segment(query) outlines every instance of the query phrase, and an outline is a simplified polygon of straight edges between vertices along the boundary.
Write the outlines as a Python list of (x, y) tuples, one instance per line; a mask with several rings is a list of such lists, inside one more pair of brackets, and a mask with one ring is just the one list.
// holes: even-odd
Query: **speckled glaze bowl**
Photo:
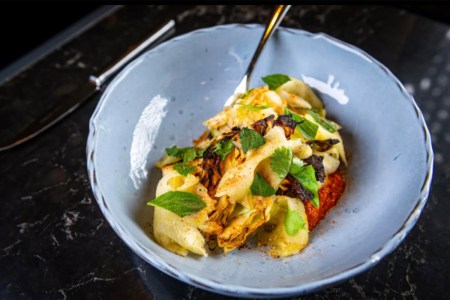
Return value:
[(135, 253), (160, 270), (187, 283), (219, 293), (244, 297), (277, 297), (308, 293), (341, 282), (369, 268), (397, 247), (416, 222), (426, 202), (432, 175), (433, 155), (429, 133), (421, 113), (413, 99), (391, 72), (363, 51), (323, 34), (312, 34), (305, 31), (280, 28), (263, 53), (253, 75), (251, 86), (262, 86), (261, 76), (274, 73), (282, 73), (304, 80), (312, 86), (324, 101), (329, 117), (343, 125), (342, 133), (349, 158), (348, 181), (346, 192), (337, 207), (331, 211), (310, 236), (310, 245), (300, 254), (284, 259), (274, 259), (255, 249), (237, 250), (226, 256), (212, 255), (206, 258), (195, 256), (181, 257), (170, 252), (157, 244), (149, 233), (152, 220), (152, 208), (145, 205), (147, 201), (154, 198), (155, 188), (161, 174), (153, 165), (164, 154), (164, 149), (173, 145), (187, 146), (204, 131), (202, 122), (219, 112), (243, 74), (264, 28), (259, 25), (227, 25), (198, 30), (167, 41), (135, 60), (117, 76), (104, 93), (91, 119), (87, 149), (88, 169), (93, 192), (105, 217), (119, 236)]

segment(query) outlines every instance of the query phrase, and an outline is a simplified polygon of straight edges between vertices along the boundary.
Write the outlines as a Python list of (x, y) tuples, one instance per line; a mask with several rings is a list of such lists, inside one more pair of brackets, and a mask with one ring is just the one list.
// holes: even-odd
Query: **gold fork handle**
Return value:
[(267, 25), (256, 50), (252, 58), (245, 74), (246, 78), (245, 79), (245, 90), (248, 90), (250, 80), (250, 76), (263, 49), (267, 41), (268, 41), (275, 31), (292, 5), (277, 5)]

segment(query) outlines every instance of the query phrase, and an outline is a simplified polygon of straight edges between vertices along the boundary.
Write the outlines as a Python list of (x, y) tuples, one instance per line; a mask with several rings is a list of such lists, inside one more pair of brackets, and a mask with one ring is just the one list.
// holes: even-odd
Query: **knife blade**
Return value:
[(8, 140), (0, 142), (0, 151), (8, 150), (21, 144), (37, 136), (53, 126), (70, 114), (95, 95), (102, 92), (106, 87), (112, 77), (125, 67), (131, 61), (146, 49), (157, 44), (173, 34), (175, 26), (175, 20), (170, 20), (164, 23), (134, 48), (113, 64), (98, 76), (92, 75), (87, 79), (85, 84), (72, 93), (43, 115), (34, 121), (24, 129)]

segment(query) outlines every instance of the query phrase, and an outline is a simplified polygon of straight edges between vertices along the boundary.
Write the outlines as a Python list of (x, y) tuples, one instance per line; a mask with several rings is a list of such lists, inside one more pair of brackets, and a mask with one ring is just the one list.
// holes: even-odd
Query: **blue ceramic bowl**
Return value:
[(156, 185), (161, 175), (152, 165), (163, 155), (165, 148), (174, 145), (187, 146), (204, 131), (202, 122), (219, 112), (241, 78), (263, 31), (261, 25), (227, 25), (198, 30), (167, 41), (135, 60), (117, 76), (104, 93), (91, 119), (87, 150), (88, 170), (94, 195), (105, 217), (122, 240), (139, 256), (164, 272), (187, 283), (219, 293), (247, 297), (283, 296), (308, 293), (343, 281), (371, 267), (396, 248), (415, 224), (426, 202), (432, 175), (433, 155), (429, 133), (421, 113), (413, 99), (389, 70), (363, 51), (324, 34), (314, 34), (299, 30), (280, 28), (264, 50), (253, 75), (251, 86), (263, 85), (262, 76), (274, 73), (283, 73), (304, 80), (314, 88), (324, 101), (329, 116), (343, 126), (342, 133), (349, 159), (348, 184), (345, 194), (336, 208), (332, 210), (311, 235), (310, 245), (300, 254), (284, 259), (273, 259), (254, 249), (235, 251), (226, 256), (210, 256), (206, 258), (196, 256), (180, 257), (159, 246), (151, 236), (152, 208), (145, 203), (154, 197)]

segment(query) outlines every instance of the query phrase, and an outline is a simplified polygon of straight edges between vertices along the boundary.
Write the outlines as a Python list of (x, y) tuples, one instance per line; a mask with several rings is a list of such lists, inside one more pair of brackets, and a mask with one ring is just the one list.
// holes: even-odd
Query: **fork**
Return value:
[(228, 106), (232, 104), (235, 100), (235, 96), (238, 94), (243, 94), (248, 90), (251, 77), (254, 68), (263, 49), (267, 42), (273, 34), (292, 5), (277, 5), (272, 14), (265, 28), (264, 32), (256, 49), (245, 73), (240, 82), (234, 91), (234, 92), (226, 101), (224, 106)]

